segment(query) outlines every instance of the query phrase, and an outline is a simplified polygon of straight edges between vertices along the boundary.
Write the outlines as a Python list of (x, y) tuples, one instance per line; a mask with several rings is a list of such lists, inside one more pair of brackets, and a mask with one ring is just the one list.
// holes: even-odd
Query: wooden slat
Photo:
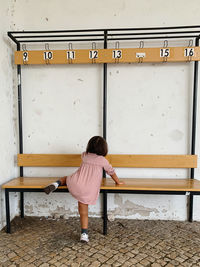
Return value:
[(81, 162), (81, 155), (79, 154), (18, 154), (18, 166), (22, 166), (37, 167), (37, 166), (42, 167), (52, 167), (50, 166), (57, 167), (76, 167), (80, 166)]
[[(67, 59), (67, 53), (71, 50), (50, 50), (53, 54), (53, 58), (45, 61), (44, 53), (49, 51), (43, 50), (21, 51), (15, 51), (15, 64), (21, 64), (19, 65), (28, 64), (84, 64), (107, 63), (127, 63), (152, 62), (164, 62), (162, 61), (174, 62), (199, 61), (200, 59), (200, 47), (168, 47), (164, 49), (170, 49), (169, 57), (165, 58), (161, 57), (161, 50), (163, 47), (158, 48), (125, 48), (119, 49), (122, 54), (122, 58), (118, 59), (113, 58), (113, 51), (117, 49), (97, 49), (98, 55), (98, 59), (90, 59), (89, 56), (91, 49), (84, 49), (72, 50), (75, 54), (75, 59)], [(194, 49), (194, 55), (190, 57), (185, 56), (185, 49)], [(143, 60), (139, 59), (137, 53), (145, 53)], [(28, 60), (26, 61), (23, 60), (23, 53), (28, 53)]]
[(9, 181), (9, 182), (2, 185), (2, 188), (20, 188), (24, 189), (25, 188), (40, 189), (45, 187), (51, 183), (56, 181), (60, 178), (58, 177), (19, 177)]
[[(126, 178), (119, 179), (126, 183), (122, 185), (116, 185), (112, 179), (108, 178), (102, 180), (101, 189), (108, 190), (119, 190), (117, 189), (124, 190), (141, 190), (164, 191), (186, 191), (190, 192), (195, 191), (200, 191), (200, 181), (193, 179), (156, 179), (130, 178)], [(12, 180), (2, 186), (2, 188), (13, 188), (18, 189), (16, 188), (29, 189), (42, 189), (51, 183), (59, 179), (59, 177), (19, 177)], [(61, 186), (60, 189), (68, 187), (65, 186)]]
[(108, 159), (112, 166), (117, 167), (125, 167), (130, 168), (128, 167), (134, 168), (132, 167), (139, 168), (196, 168), (197, 166), (197, 156), (195, 155), (116, 155), (112, 154), (114, 155), (108, 155)]
[(119, 179), (125, 182), (125, 184), (121, 185), (115, 185), (114, 181), (112, 179), (108, 178), (104, 178), (101, 187), (101, 189), (114, 190), (118, 189), (123, 190), (137, 190), (164, 191), (189, 191), (187, 192), (196, 191), (200, 191), (200, 182), (196, 179), (155, 179), (133, 178)]
[[(140, 168), (197, 168), (197, 155), (129, 155), (121, 154), (119, 155), (115, 154), (111, 154), (107, 156), (108, 161), (112, 164), (113, 167)], [(28, 166), (32, 167), (36, 166), (47, 167), (53, 166), (54, 167), (76, 167), (80, 166), (81, 162), (81, 154), (18, 154), (18, 166)]]

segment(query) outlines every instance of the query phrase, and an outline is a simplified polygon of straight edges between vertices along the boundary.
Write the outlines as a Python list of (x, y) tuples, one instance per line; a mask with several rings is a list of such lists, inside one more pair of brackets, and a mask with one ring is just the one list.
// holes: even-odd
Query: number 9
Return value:
[(28, 52), (23, 52), (23, 61), (28, 61)]

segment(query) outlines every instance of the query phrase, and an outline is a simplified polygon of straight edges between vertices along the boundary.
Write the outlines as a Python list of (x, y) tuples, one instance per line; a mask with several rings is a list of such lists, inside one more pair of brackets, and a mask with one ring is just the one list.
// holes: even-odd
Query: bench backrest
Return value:
[[(110, 154), (106, 156), (106, 157), (113, 167), (136, 168), (197, 168), (197, 155), (146, 155), (118, 154)], [(18, 166), (31, 167), (76, 167), (80, 166), (81, 162), (81, 154), (18, 154)]]

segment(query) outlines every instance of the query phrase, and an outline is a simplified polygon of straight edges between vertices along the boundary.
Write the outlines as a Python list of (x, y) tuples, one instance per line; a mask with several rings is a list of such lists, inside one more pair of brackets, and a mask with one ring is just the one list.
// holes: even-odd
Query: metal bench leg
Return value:
[(24, 218), (24, 192), (20, 192), (20, 204), (21, 218)]
[(6, 231), (7, 233), (11, 233), (10, 217), (10, 212), (9, 197), (9, 190), (7, 189), (5, 189), (5, 196), (6, 212), (6, 225), (7, 223), (6, 227)]
[(189, 200), (189, 222), (192, 222), (193, 220), (193, 196), (194, 198), (193, 194), (190, 193)]
[(107, 235), (107, 192), (103, 192), (103, 234), (106, 235)]

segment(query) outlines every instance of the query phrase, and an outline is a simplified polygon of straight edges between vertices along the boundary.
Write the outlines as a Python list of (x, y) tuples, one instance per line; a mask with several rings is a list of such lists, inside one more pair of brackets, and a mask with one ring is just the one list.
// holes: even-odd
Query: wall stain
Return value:
[(38, 109), (34, 111), (36, 112), (35, 113), (39, 116), (43, 115), (42, 114), (42, 111)]
[(183, 132), (177, 129), (173, 130), (169, 135), (169, 136), (172, 140), (176, 142), (181, 140), (183, 138), (184, 134)]
[(49, 208), (49, 212), (50, 216), (51, 216), (56, 219), (60, 218), (64, 218), (66, 219), (72, 216), (76, 216), (78, 215), (78, 211), (76, 212), (70, 210), (70, 208), (67, 209), (64, 207), (57, 206), (54, 210), (50, 210)]
[(33, 209), (33, 205), (30, 205), (26, 204), (25, 207), (25, 213), (32, 214), (34, 214)]
[(164, 210), (163, 208), (162, 213), (167, 213), (169, 211), (165, 209)]
[(75, 106), (75, 105), (80, 103), (80, 99), (77, 99), (73, 101), (73, 105)]
[(41, 208), (47, 208), (49, 206), (46, 204), (40, 204), (36, 207)]
[(153, 208), (148, 208), (141, 205), (136, 204), (130, 201), (131, 200), (126, 200), (123, 204), (123, 198), (121, 195), (117, 194), (115, 194), (114, 201), (117, 206), (118, 204), (118, 207), (113, 210), (113, 213), (116, 215), (123, 215), (123, 216), (139, 214), (139, 215), (144, 217), (149, 216), (151, 215), (149, 214), (153, 212), (155, 213), (159, 213), (159, 211), (157, 209)]

